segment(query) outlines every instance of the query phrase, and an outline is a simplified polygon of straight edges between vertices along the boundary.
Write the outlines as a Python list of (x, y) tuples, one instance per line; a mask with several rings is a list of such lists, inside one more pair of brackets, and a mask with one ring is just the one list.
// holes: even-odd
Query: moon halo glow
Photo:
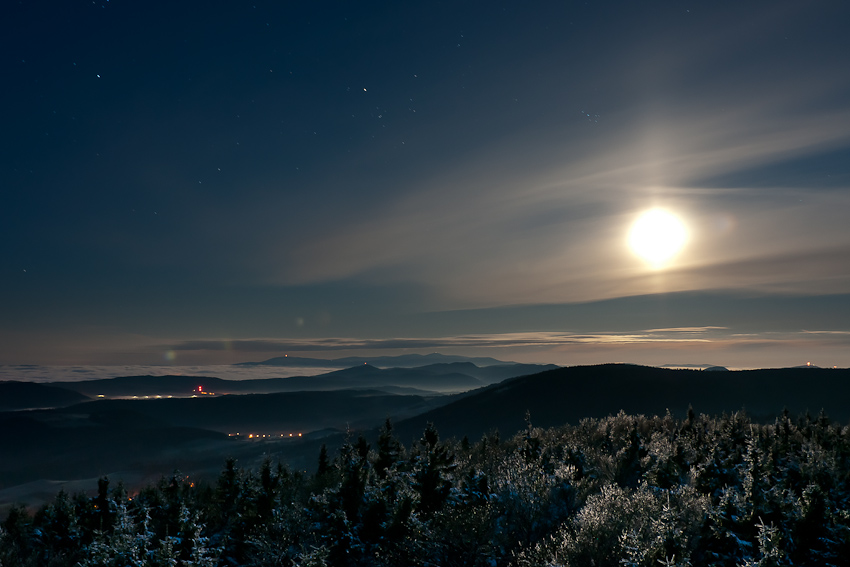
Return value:
[(672, 213), (663, 209), (652, 209), (641, 214), (632, 226), (629, 232), (628, 241), (629, 246), (634, 253), (646, 262), (654, 269), (660, 269), (672, 260), (682, 249), (688, 241), (688, 231), (684, 224), (679, 217)]

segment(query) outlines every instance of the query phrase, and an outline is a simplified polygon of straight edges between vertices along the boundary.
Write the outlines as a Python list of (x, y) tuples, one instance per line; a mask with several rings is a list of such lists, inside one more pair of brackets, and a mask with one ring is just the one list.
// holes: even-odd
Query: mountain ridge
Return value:
[(346, 368), (366, 363), (378, 367), (388, 368), (393, 367), (413, 367), (424, 366), (437, 363), (468, 362), (481, 366), (512, 364), (512, 362), (499, 360), (489, 357), (469, 357), (457, 355), (446, 355), (439, 353), (431, 353), (426, 355), (410, 354), (391, 356), (365, 357), (347, 357), (335, 359), (320, 359), (301, 357), (276, 357), (262, 361), (236, 363), (235, 366), (274, 366), (335, 367)]
[(509, 379), (456, 398), (443, 406), (396, 424), (400, 437), (406, 442), (417, 437), (427, 422), (433, 422), (443, 436), (467, 437), (474, 439), (492, 430), (512, 433), (524, 428), (526, 411), (535, 426), (547, 427), (579, 422), (583, 418), (614, 416), (620, 411), (633, 414), (662, 415), (668, 410), (681, 417), (691, 405), (696, 412), (714, 415), (744, 410), (754, 418), (770, 420), (786, 408), (793, 416), (808, 411), (814, 415), (822, 409), (833, 419), (844, 423), (850, 420), (850, 369), (783, 368), (717, 372), (661, 368), (627, 364), (600, 365), (567, 367)]
[(552, 365), (513, 364), (495, 365), (481, 368), (468, 361), (448, 363), (439, 363), (410, 368), (402, 367), (380, 368), (367, 364), (363, 364), (313, 376), (300, 376), (236, 380), (229, 380), (208, 376), (167, 375), (163, 376), (140, 375), (70, 382), (52, 382), (47, 385), (76, 392), (90, 397), (171, 396), (187, 396), (211, 393), (241, 394), (376, 388), (396, 391), (400, 388), (417, 390), (424, 395), (437, 395), (473, 389), (510, 377), (556, 368)]

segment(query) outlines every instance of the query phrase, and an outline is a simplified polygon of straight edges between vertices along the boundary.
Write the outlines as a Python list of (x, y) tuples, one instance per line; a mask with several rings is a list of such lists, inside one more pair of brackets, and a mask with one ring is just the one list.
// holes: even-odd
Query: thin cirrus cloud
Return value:
[(289, 340), (272, 339), (220, 340), (197, 340), (162, 344), (154, 348), (174, 353), (174, 363), (205, 353), (228, 351), (227, 355), (232, 359), (246, 358), (259, 359), (287, 354), (293, 355), (313, 355), (322, 358), (361, 353), (382, 352), (386, 354), (437, 349), (447, 352), (493, 356), (499, 359), (538, 362), (542, 354), (549, 362), (569, 365), (598, 363), (600, 359), (654, 365), (699, 359), (703, 362), (723, 365), (732, 368), (749, 368), (771, 366), (794, 366), (813, 359), (827, 366), (841, 362), (843, 354), (850, 345), (850, 335), (817, 331), (740, 333), (722, 327), (708, 326), (644, 330), (624, 333), (580, 333), (540, 332), (477, 334), (423, 338), (398, 338), (376, 339), (336, 338)]
[[(806, 331), (799, 333), (759, 333), (745, 334), (729, 332), (727, 328), (715, 326), (641, 330), (630, 333), (584, 333), (532, 332), (464, 335), (426, 338), (397, 338), (375, 339), (342, 338), (290, 339), (192, 340), (160, 345), (156, 348), (175, 351), (226, 351), (250, 353), (332, 352), (364, 350), (395, 350), (441, 348), (476, 348), (507, 349), (577, 345), (612, 345), (662, 343), (712, 343), (725, 344), (731, 341), (772, 344), (810, 340), (806, 335), (833, 334), (820, 331)], [(847, 340), (842, 333), (832, 340)]]
[(411, 349), (474, 347), (489, 348), (546, 347), (568, 344), (600, 344), (695, 340), (678, 337), (665, 337), (658, 334), (578, 334), (533, 332), (525, 333), (484, 334), (429, 338), (397, 338), (375, 339), (336, 338), (305, 339), (301, 340), (273, 339), (233, 340), (194, 340), (158, 346), (163, 350), (186, 351), (199, 351), (203, 350), (245, 352), (335, 352), (348, 350)]
[[(346, 279), (420, 281), (465, 304), (589, 300), (662, 291), (775, 284), (805, 291), (806, 284), (794, 285), (800, 273), (791, 256), (806, 258), (807, 277), (818, 280), (832, 279), (839, 268), (827, 258), (850, 244), (842, 212), (850, 209), (850, 197), (840, 192), (808, 186), (771, 188), (771, 164), (841, 148), (850, 142), (850, 111), (800, 113), (791, 117), (772, 116), (753, 103), (751, 115), (742, 110), (719, 119), (708, 112), (653, 125), (655, 148), (646, 149), (647, 133), (636, 124), (628, 131), (618, 130), (610, 146), (596, 155), (571, 156), (567, 148), (558, 164), (510, 156), (510, 150), (492, 151), (456, 172), (416, 184), (376, 214), (329, 229), (287, 254), (287, 270), (274, 277), (284, 284)], [(680, 271), (662, 287), (639, 283), (645, 269), (625, 248), (625, 231), (639, 210), (660, 205), (679, 211), (692, 229), (691, 242), (673, 267)], [(701, 184), (713, 177), (753, 169), (763, 170), (760, 186), (714, 187)], [(762, 266), (760, 275), (754, 278), (741, 273), (743, 265)], [(715, 276), (731, 270), (738, 273), (728, 280)]]
[[(786, 250), (773, 253), (754, 254), (725, 261), (721, 259), (702, 265), (688, 266), (668, 271), (664, 276), (664, 290), (743, 288), (756, 291), (780, 293), (833, 294), (846, 292), (850, 283), (850, 267), (846, 260), (850, 255), (850, 244), (842, 246), (811, 247), (807, 250)], [(632, 288), (651, 289), (658, 283), (652, 275), (638, 275), (631, 282)], [(789, 248), (795, 244), (788, 243)]]

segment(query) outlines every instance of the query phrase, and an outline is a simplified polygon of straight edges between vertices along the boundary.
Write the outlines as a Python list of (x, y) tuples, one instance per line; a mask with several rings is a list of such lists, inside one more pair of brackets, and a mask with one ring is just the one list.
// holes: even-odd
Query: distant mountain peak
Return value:
[(446, 355), (438, 353), (423, 354), (408, 354), (392, 356), (362, 357), (349, 357), (334, 359), (322, 359), (288, 356), (276, 357), (258, 362), (245, 362), (235, 364), (239, 366), (278, 366), (301, 367), (350, 368), (365, 363), (379, 368), (402, 367), (410, 368), (437, 364), (470, 363), (480, 367), (511, 364), (516, 363), (498, 360), (490, 357), (470, 357), (455, 355)]
[(713, 370), (722, 368), (727, 369), (721, 365), (709, 364), (665, 364), (660, 366), (660, 368), (679, 369), (693, 369), (704, 370), (713, 369)]

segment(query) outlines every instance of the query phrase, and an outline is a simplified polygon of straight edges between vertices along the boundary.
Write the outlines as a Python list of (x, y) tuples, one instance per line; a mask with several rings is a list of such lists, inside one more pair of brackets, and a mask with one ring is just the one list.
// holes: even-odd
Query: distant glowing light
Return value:
[(688, 240), (688, 232), (682, 221), (674, 214), (662, 209), (653, 209), (642, 214), (633, 224), (629, 233), (628, 242), (630, 247), (635, 254), (647, 262), (654, 268), (660, 268), (680, 252)]

